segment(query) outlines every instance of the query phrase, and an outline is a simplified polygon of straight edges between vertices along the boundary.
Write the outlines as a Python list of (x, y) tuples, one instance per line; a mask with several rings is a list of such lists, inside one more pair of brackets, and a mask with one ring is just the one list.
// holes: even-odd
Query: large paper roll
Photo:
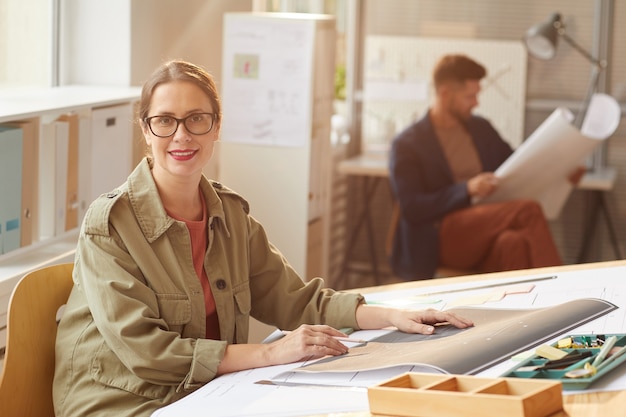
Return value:
[(598, 145), (613, 134), (619, 124), (621, 113), (620, 106), (613, 97), (601, 93), (593, 95), (581, 131), (572, 125), (573, 115), (567, 108), (557, 108), (516, 150), (494, 173), (501, 183), (493, 194), (476, 202), (481, 204), (516, 199), (535, 199), (541, 204), (547, 218), (552, 219), (558, 216), (573, 187), (568, 178), (571, 173), (584, 164), (584, 159), (589, 156)]

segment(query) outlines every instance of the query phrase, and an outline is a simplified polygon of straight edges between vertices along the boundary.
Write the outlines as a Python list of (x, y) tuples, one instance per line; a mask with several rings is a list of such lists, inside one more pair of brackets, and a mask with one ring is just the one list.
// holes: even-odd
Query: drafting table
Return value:
[[(601, 324), (595, 321), (588, 325), (600, 332), (618, 328), (623, 332), (626, 313), (626, 261), (612, 261), (599, 263), (577, 265), (429, 280), (407, 282), (357, 290), (365, 295), (368, 300), (379, 301), (418, 294), (435, 294), (442, 299), (468, 296), (478, 291), (489, 291), (497, 286), (528, 281), (533, 277), (556, 275), (557, 279), (537, 281), (534, 293), (503, 300), (501, 306), (508, 305), (512, 307), (535, 304), (539, 300), (554, 297), (559, 299), (592, 297), (601, 294), (621, 308), (601, 320)], [(226, 375), (215, 380), (174, 404), (154, 413), (152, 417), (165, 417), (181, 415), (196, 416), (205, 415), (209, 410), (217, 415), (230, 416), (292, 416), (296, 415), (346, 417), (369, 417), (366, 390), (351, 390), (346, 387), (318, 387), (267, 386), (255, 384), (261, 378), (290, 369), (294, 365), (282, 365)], [(565, 412), (560, 412), (550, 417), (587, 417), (611, 415), (617, 404), (623, 404), (626, 399), (626, 378), (623, 371), (617, 370), (611, 376), (607, 375), (604, 379), (611, 379), (601, 391), (592, 390), (564, 395)], [(479, 375), (491, 377), (505, 371), (508, 364), (504, 363)], [(227, 399), (229, 395), (240, 400)]]

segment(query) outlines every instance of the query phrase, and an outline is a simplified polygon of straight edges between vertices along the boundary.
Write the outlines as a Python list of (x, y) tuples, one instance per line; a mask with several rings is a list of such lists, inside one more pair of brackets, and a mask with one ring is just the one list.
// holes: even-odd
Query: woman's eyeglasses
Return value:
[(162, 115), (153, 116), (144, 118), (144, 122), (146, 123), (153, 134), (158, 137), (164, 138), (172, 136), (177, 130), (181, 122), (190, 134), (198, 135), (202, 135), (210, 132), (213, 126), (215, 117), (214, 113), (195, 113), (181, 119), (170, 116)]

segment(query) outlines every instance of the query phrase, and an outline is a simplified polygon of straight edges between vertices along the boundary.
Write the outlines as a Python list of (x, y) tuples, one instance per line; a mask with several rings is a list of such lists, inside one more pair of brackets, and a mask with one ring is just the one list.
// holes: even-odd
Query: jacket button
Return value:
[(216, 283), (217, 288), (221, 290), (225, 289), (227, 285), (226, 284), (225, 280), (221, 279), (218, 279)]
[(118, 193), (117, 191), (112, 191), (114, 192), (110, 192), (106, 194), (107, 199), (108, 198), (112, 198), (116, 197)]
[(213, 184), (214, 188), (219, 189), (223, 188), (223, 185), (222, 184), (218, 182), (214, 182)]

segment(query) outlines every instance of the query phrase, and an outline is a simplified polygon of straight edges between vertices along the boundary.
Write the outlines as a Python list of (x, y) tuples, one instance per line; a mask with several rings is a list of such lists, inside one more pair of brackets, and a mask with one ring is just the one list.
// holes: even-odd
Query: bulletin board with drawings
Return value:
[(449, 53), (462, 53), (481, 63), (487, 70), (487, 75), (482, 81), (482, 91), (479, 97), (479, 105), (473, 112), (489, 119), (504, 139), (515, 148), (523, 141), (526, 87), (527, 53), (521, 41), (514, 41), (388, 36), (367, 36), (365, 43), (364, 78), (362, 127), (364, 148), (368, 150), (385, 150), (396, 133), (423, 116), (432, 100), (432, 69), (440, 57)]

